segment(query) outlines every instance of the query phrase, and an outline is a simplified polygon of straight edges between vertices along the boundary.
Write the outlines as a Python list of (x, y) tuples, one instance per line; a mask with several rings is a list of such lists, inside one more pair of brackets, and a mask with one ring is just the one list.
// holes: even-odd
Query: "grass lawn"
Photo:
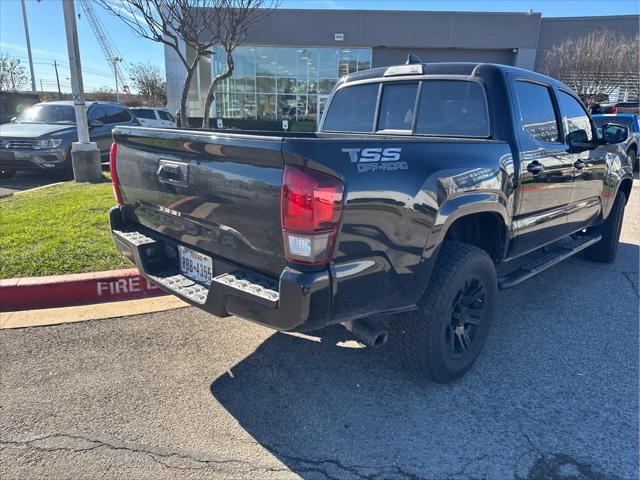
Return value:
[(110, 182), (106, 178), (103, 184), (80, 184), (69, 182), (11, 196), (0, 199), (0, 278), (39, 276), (97, 271), (130, 267), (133, 265), (119, 255), (113, 243), (109, 226), (108, 210), (115, 203)]

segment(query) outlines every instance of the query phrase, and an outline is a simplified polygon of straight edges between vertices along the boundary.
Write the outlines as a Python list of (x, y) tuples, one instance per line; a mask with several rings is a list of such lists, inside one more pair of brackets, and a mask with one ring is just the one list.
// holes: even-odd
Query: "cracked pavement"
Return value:
[(390, 353), (356, 348), (343, 328), (332, 328), (310, 336), (281, 334), (236, 318), (218, 319), (192, 308), (123, 318), (0, 332), (0, 477), (4, 479), (122, 479), (205, 478), (242, 479), (504, 479), (525, 480), (560, 479), (625, 480), (638, 478), (638, 408), (640, 185), (637, 179), (627, 208), (618, 261), (605, 267), (575, 257), (511, 290), (500, 292), (498, 313), (484, 351), (475, 367), (461, 381), (444, 386), (422, 381), (404, 372)]

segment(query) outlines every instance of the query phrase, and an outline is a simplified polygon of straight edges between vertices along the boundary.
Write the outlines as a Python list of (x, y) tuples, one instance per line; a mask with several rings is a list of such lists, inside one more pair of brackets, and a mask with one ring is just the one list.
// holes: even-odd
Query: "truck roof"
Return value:
[[(482, 68), (506, 73), (509, 72), (516, 74), (526, 75), (527, 77), (537, 79), (541, 81), (571, 90), (568, 86), (553, 78), (529, 70), (507, 65), (490, 63), (468, 62), (440, 62), (436, 63), (413, 63), (374, 68), (349, 74), (343, 78), (341, 83), (348, 83), (364, 80), (390, 78), (384, 74), (390, 69), (396, 68), (397, 69), (408, 68), (413, 65), (422, 65), (422, 74), (416, 74), (421, 76), (438, 75), (472, 76)], [(401, 74), (393, 76), (401, 76)]]

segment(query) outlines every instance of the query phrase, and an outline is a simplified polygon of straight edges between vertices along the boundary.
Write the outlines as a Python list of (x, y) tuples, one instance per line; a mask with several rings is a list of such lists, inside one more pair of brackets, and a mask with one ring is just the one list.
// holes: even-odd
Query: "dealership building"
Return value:
[[(332, 88), (341, 76), (368, 68), (403, 63), (410, 52), (416, 54), (425, 62), (460, 61), (500, 63), (534, 70), (540, 68), (546, 52), (565, 38), (574, 38), (605, 29), (626, 37), (638, 35), (640, 21), (637, 15), (598, 17), (545, 18), (538, 13), (502, 13), (452, 12), (278, 9), (251, 28), (245, 41), (235, 52), (235, 69), (232, 77), (218, 87), (212, 109), (212, 118), (235, 119), (309, 121), (314, 123), (322, 111)], [(204, 98), (212, 77), (226, 68), (224, 52), (218, 47), (213, 57), (201, 60), (189, 93), (189, 115), (201, 118)], [(165, 46), (168, 106), (173, 111), (178, 109), (185, 69), (173, 50)], [(193, 52), (186, 49), (187, 58), (193, 58)]]

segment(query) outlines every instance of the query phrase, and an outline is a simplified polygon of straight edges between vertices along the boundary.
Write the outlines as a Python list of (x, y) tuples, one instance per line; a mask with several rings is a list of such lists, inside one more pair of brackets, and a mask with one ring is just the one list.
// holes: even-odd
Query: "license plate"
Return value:
[(180, 259), (180, 271), (186, 276), (197, 282), (208, 285), (212, 282), (213, 269), (211, 257), (202, 254), (182, 246), (179, 247)]

